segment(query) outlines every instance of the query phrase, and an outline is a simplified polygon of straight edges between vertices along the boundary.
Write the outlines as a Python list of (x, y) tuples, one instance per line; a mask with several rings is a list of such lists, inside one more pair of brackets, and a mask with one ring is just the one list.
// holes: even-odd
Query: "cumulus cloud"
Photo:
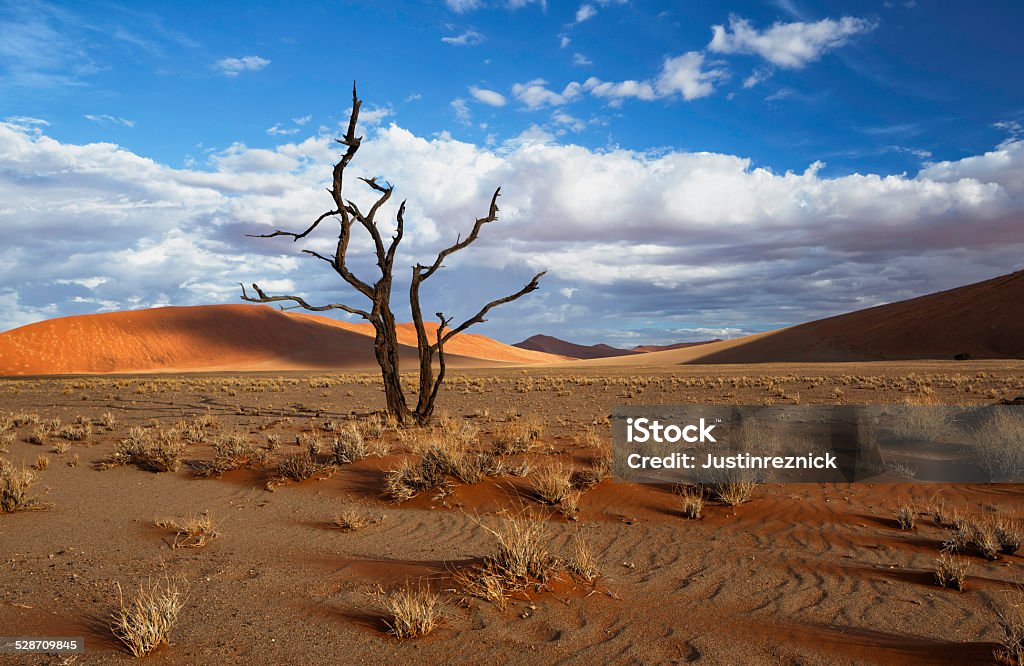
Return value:
[(447, 44), (457, 46), (477, 46), (486, 39), (484, 35), (474, 30), (467, 30), (459, 35), (442, 37), (441, 41)]
[(704, 55), (698, 52), (689, 52), (679, 56), (664, 59), (661, 71), (654, 80), (629, 80), (618, 82), (603, 81), (595, 77), (591, 77), (582, 84), (582, 88), (594, 96), (609, 99), (612, 105), (619, 105), (624, 98), (633, 98), (646, 101), (663, 98), (673, 97), (677, 95), (688, 101), (711, 95), (714, 91), (714, 82), (727, 76), (727, 71), (722, 68), (705, 68), (706, 63)]
[(877, 26), (874, 22), (864, 19), (846, 16), (838, 20), (826, 19), (816, 22), (775, 23), (768, 29), (759, 32), (748, 20), (731, 15), (728, 28), (719, 24), (712, 27), (713, 37), (707, 48), (712, 52), (731, 54), (740, 53), (758, 55), (773, 64), (783, 68), (801, 68), (828, 52), (843, 46), (854, 36), (872, 31)]
[(465, 99), (461, 98), (455, 98), (450, 104), (455, 114), (456, 120), (463, 124), (470, 124), (471, 120), (471, 112)]
[(506, 98), (501, 94), (492, 90), (480, 88), (476, 86), (469, 86), (469, 93), (477, 100), (490, 106), (501, 107), (505, 106), (506, 102)]
[[(446, 135), (426, 139), (393, 124), (368, 131), (350, 175), (382, 176), (398, 186), (396, 200), (408, 199), (405, 249), (395, 265), (407, 266), (425, 259), (468, 229), (497, 185), (503, 186), (500, 221), (490, 226), (471, 251), (454, 256), (434, 287), (437, 308), (458, 316), (469, 297), (493, 298), (519, 286), (534, 270), (550, 270), (541, 292), (496, 315), (484, 333), (518, 339), (541, 330), (554, 333), (593, 330), (597, 321), (616, 326), (653, 321), (667, 330), (738, 328), (746, 331), (791, 323), (962, 284), (1018, 268), (1024, 244), (1024, 142), (1008, 141), (981, 155), (931, 164), (915, 176), (860, 174), (829, 178), (817, 162), (801, 172), (776, 173), (741, 156), (708, 153), (595, 150), (557, 143), (541, 127), (493, 148), (461, 142)], [(0, 123), (0, 224), (7, 240), (0, 250), (0, 329), (47, 316), (116, 308), (235, 301), (238, 283), (257, 281), (319, 301), (358, 300), (315, 261), (306, 261), (292, 242), (246, 238), (246, 234), (301, 226), (331, 205), (323, 190), (339, 148), (327, 133), (261, 150), (237, 144), (215, 153), (199, 168), (173, 168), (109, 143), (79, 145), (58, 142), (35, 126)], [(352, 241), (353, 270), (372, 276), (372, 250), (362, 234)], [(330, 231), (298, 245), (330, 253)], [(346, 190), (364, 207), (370, 193), (351, 177)], [(392, 233), (395, 208), (391, 203), (380, 214), (384, 233)]]
[(250, 55), (238, 58), (232, 57), (226, 57), (219, 60), (214, 63), (214, 69), (224, 76), (235, 78), (244, 72), (261, 70), (270, 64), (270, 60), (254, 55)]
[(582, 86), (576, 82), (571, 82), (559, 93), (547, 88), (547, 81), (539, 78), (527, 82), (514, 84), (512, 88), (512, 95), (530, 109), (537, 109), (546, 106), (560, 106), (579, 98)]

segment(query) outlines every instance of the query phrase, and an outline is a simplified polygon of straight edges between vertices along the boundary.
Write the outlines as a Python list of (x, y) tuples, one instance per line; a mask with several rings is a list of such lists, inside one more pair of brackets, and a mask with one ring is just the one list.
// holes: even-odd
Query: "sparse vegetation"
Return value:
[(118, 466), (133, 465), (147, 471), (158, 472), (173, 472), (180, 468), (185, 447), (177, 438), (177, 432), (173, 430), (158, 430), (155, 436), (148, 430), (134, 426), (129, 432), (128, 438), (119, 441), (108, 460), (101, 464), (102, 469)]
[(916, 506), (908, 500), (904, 500), (897, 504), (893, 511), (898, 525), (900, 529), (907, 530), (915, 529), (917, 517), (919, 512)]
[(443, 620), (444, 604), (439, 595), (422, 586), (415, 588), (407, 584), (403, 587), (390, 591), (379, 590), (377, 594), (378, 602), (385, 616), (385, 621), (391, 634), (401, 639), (414, 638), (428, 634)]
[(29, 491), (36, 481), (37, 477), (32, 469), (15, 467), (8, 459), (0, 458), (0, 511), (7, 513), (38, 508), (40, 506), (37, 498), (29, 496)]
[(703, 492), (698, 488), (691, 486), (681, 486), (676, 489), (676, 497), (682, 513), (685, 518), (693, 520), (700, 519), (705, 502), (705, 498)]
[(935, 571), (935, 578), (938, 585), (945, 588), (951, 587), (959, 591), (965, 590), (966, 573), (970, 564), (967, 559), (949, 552), (942, 552), (936, 560)]
[(571, 553), (567, 563), (568, 569), (586, 582), (591, 583), (595, 581), (601, 574), (599, 563), (588, 542), (578, 534), (573, 537)]
[(571, 470), (558, 461), (547, 464), (539, 468), (532, 474), (530, 487), (533, 494), (540, 502), (551, 505), (557, 505), (572, 491), (571, 476)]
[(192, 514), (182, 519), (168, 518), (159, 519), (155, 521), (155, 526), (174, 531), (175, 539), (172, 548), (201, 548), (220, 535), (215, 531), (212, 517), (206, 512), (197, 514)]
[(118, 585), (119, 607), (111, 616), (111, 629), (115, 637), (122, 642), (135, 657), (144, 657), (162, 644), (169, 644), (171, 631), (185, 602), (185, 596), (170, 579), (145, 586), (140, 585), (137, 595), (126, 604), (120, 585)]

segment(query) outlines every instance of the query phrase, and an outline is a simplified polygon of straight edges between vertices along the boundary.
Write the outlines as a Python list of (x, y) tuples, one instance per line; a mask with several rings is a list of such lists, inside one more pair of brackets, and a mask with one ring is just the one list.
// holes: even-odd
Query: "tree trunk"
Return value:
[(412, 414), (408, 407), (401, 384), (400, 367), (396, 326), (393, 315), (387, 306), (381, 308), (380, 322), (375, 324), (375, 337), (374, 348), (376, 359), (381, 370), (384, 387), (387, 411), (394, 416), (400, 425), (408, 425), (413, 421)]

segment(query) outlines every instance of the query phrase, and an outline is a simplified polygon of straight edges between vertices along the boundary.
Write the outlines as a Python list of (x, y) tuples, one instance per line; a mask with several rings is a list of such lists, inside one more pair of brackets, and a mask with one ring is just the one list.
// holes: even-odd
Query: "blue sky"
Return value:
[(287, 244), (246, 240), (244, 233), (300, 226), (330, 203), (322, 191), (333, 154), (330, 140), (347, 118), (351, 81), (358, 78), (367, 140), (350, 174), (387, 176), (411, 202), (409, 261), (427, 258), (484, 211), (489, 191), (502, 184), (504, 217), (435, 287), (437, 305), (458, 315), (470, 302), (514, 291), (534, 270), (550, 269), (543, 292), (495, 314), (484, 333), (510, 342), (540, 331), (585, 342), (644, 343), (743, 334), (963, 284), (1020, 268), (1024, 105), (1022, 79), (1024, 6), (1011, 2), (976, 3), (968, 11), (948, 2), (707, 2), (444, 0), (416, 3), (54, 3), (0, 3), (0, 218), (11, 244), (0, 252), (0, 330), (52, 316), (158, 305), (232, 301), (235, 282), (252, 280), (326, 300), (359, 299)]

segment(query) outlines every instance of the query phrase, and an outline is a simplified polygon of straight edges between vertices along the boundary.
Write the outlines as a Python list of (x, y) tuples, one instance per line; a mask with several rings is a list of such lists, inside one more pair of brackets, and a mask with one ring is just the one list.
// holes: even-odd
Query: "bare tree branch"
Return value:
[[(445, 342), (455, 335), (475, 324), (485, 322), (484, 316), (493, 308), (503, 304), (511, 302), (539, 288), (539, 279), (546, 274), (546, 271), (539, 273), (525, 286), (519, 291), (513, 294), (490, 302), (483, 307), (478, 313), (455, 328), (450, 330), (441, 340)], [(431, 347), (436, 350), (440, 347), (436, 343)]]
[(242, 300), (257, 303), (266, 303), (286, 301), (290, 301), (296, 303), (298, 307), (312, 311), (324, 311), (338, 309), (360, 316), (372, 322), (371, 315), (365, 311), (342, 304), (330, 304), (323, 306), (315, 306), (311, 305), (302, 298), (297, 296), (269, 296), (259, 288), (257, 284), (252, 284), (253, 290), (257, 293), (258, 297), (253, 297), (249, 296), (243, 284), (239, 283), (242, 289)]
[(486, 217), (477, 219), (471, 232), (464, 241), (459, 237), (455, 244), (441, 251), (434, 262), (426, 271), (422, 273), (422, 280), (426, 280), (440, 268), (445, 258), (454, 253), (466, 247), (476, 240), (483, 225), (492, 222), (496, 220), (498, 211), (497, 200), (500, 195), (500, 187), (495, 190), (490, 203), (488, 215)]
[(276, 230), (269, 234), (247, 234), (247, 237), (258, 238), (269, 238), (281, 236), (291, 236), (294, 242), (305, 237), (310, 233), (317, 228), (320, 223), (325, 219), (331, 216), (340, 214), (338, 210), (333, 210), (324, 213), (317, 218), (306, 230), (300, 233), (296, 233), (279, 230)]
[(438, 374), (433, 384), (427, 404), (432, 406), (434, 403), (439, 390), (443, 382), (446, 370), (445, 358), (443, 348), (445, 339), (442, 335), (443, 331), (451, 322), (451, 318), (446, 318), (441, 311), (436, 314), (440, 322), (436, 334), (437, 338), (436, 347), (438, 355), (439, 367)]

